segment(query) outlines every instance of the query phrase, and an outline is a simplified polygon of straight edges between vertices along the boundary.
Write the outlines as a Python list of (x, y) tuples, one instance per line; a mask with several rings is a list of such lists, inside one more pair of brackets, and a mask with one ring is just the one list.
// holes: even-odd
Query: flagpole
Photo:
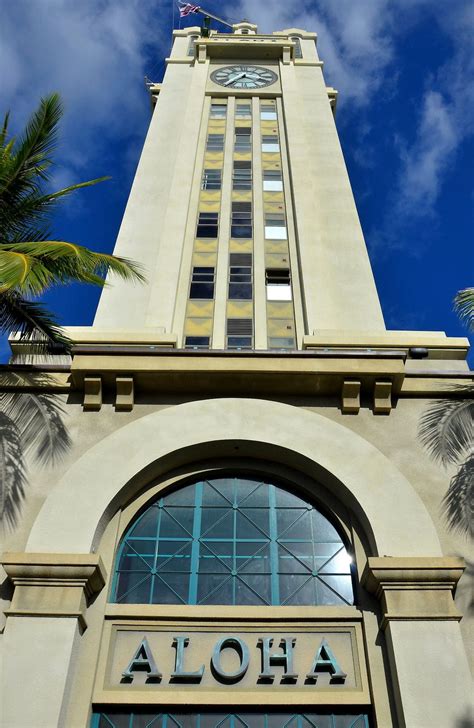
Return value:
[(199, 8), (198, 12), (199, 12), (204, 15), (214, 19), (228, 27), (233, 28), (233, 25), (228, 23), (228, 22), (217, 16), (212, 14), (200, 7)]
[[(203, 15), (211, 18), (230, 28), (234, 26), (223, 19), (207, 11), (199, 6), (194, 12), (203, 14)], [(183, 0), (180, 2), (178, 0), (180, 8), (182, 5), (183, 7), (187, 4)]]

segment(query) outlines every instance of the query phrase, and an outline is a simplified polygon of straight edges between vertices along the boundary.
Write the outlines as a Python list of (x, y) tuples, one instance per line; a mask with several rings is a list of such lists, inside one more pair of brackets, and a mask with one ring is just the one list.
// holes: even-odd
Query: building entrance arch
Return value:
[(117, 430), (90, 449), (69, 469), (43, 506), (32, 529), (26, 551), (31, 552), (56, 553), (86, 553), (94, 550), (108, 521), (118, 507), (140, 490), (165, 467), (182, 465), (199, 451), (201, 457), (223, 456), (242, 446), (281, 463), (298, 464), (309, 475), (327, 478), (334, 494), (356, 509), (357, 515), (366, 529), (375, 555), (419, 556), (441, 554), (439, 541), (429, 514), (408, 480), (377, 448), (359, 435), (319, 414), (285, 404), (254, 399), (222, 398), (181, 404), (145, 416)]

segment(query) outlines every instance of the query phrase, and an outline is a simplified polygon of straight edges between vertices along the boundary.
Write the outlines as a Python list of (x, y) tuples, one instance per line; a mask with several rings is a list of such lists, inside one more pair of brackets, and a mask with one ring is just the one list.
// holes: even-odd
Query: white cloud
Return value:
[(439, 92), (429, 89), (425, 94), (415, 140), (411, 147), (401, 146), (402, 162), (399, 181), (396, 191), (396, 212), (407, 216), (432, 214), (433, 206), (438, 196), (444, 173), (460, 141), (460, 135), (456, 127), (456, 117), (449, 102)]
[(328, 83), (336, 86), (340, 92), (341, 104), (346, 105), (367, 106), (372, 100), (373, 95), (385, 80), (385, 72), (393, 57), (393, 37), (391, 33), (393, 18), (392, 3), (387, 0), (336, 0), (321, 0), (317, 3), (309, 2), (296, 3), (285, 0), (269, 0), (257, 3), (253, 0), (242, 0), (236, 5), (227, 5), (229, 17), (249, 18), (258, 25), (261, 32), (268, 32), (289, 27), (297, 27), (318, 33), (318, 51), (325, 64), (325, 76)]
[(0, 91), (0, 109), (12, 109), (12, 124), (17, 131), (37, 104), (39, 97), (57, 90), (61, 93), (66, 113), (61, 127), (62, 139), (60, 158), (64, 164), (62, 175), (77, 179), (81, 169), (94, 159), (103, 143), (133, 135), (133, 126), (129, 123), (138, 104), (145, 106), (142, 81), (145, 73), (144, 63), (147, 45), (154, 42), (157, 56), (163, 53), (159, 45), (162, 40), (159, 25), (150, 21), (160, 5), (168, 7), (168, 3), (149, 0), (81, 0), (80, 4), (68, 0), (19, 0), (2, 4), (2, 20), (0, 32), (0, 63), (2, 70), (2, 83)]

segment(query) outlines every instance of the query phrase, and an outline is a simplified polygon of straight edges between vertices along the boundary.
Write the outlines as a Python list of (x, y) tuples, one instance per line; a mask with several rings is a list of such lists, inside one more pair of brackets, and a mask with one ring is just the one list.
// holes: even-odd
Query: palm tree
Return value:
[[(49, 219), (59, 201), (78, 189), (96, 184), (106, 178), (96, 179), (50, 193), (47, 189), (62, 108), (57, 93), (41, 100), (20, 139), (8, 138), (9, 114), (6, 115), (0, 134), (0, 332), (6, 333), (15, 328), (25, 338), (33, 338), (39, 350), (70, 350), (71, 343), (61, 331), (52, 315), (34, 299), (52, 285), (79, 281), (102, 286), (109, 271), (129, 280), (145, 280), (138, 265), (125, 259), (95, 252), (70, 242), (49, 239)], [(62, 402), (50, 388), (50, 379), (47, 374), (36, 372), (17, 373), (5, 369), (2, 373), (2, 388), (0, 392), (0, 528), (13, 528), (18, 520), (28, 481), (25, 455), (30, 452), (39, 464), (53, 464), (67, 452), (71, 442), (64, 420), (65, 413)], [(29, 386), (18, 392), (18, 384)]]
[(125, 279), (144, 281), (140, 266), (130, 260), (92, 251), (82, 246), (64, 241), (50, 239), (49, 220), (58, 202), (76, 190), (93, 185), (108, 178), (103, 177), (71, 186), (52, 193), (45, 190), (50, 177), (52, 154), (56, 146), (58, 127), (63, 111), (58, 94), (52, 94), (41, 100), (20, 138), (8, 138), (9, 114), (6, 114), (0, 136), (0, 332), (5, 333), (14, 328), (25, 338), (32, 338), (49, 348), (69, 349), (71, 344), (58, 327), (53, 316), (37, 301), (31, 300), (53, 285), (77, 281), (102, 286), (109, 271)]
[(454, 300), (454, 308), (460, 318), (466, 325), (469, 330), (474, 331), (474, 288), (466, 288), (457, 293)]
[[(420, 439), (435, 460), (445, 467), (451, 464), (458, 465), (457, 471), (452, 478), (447, 492), (443, 500), (443, 507), (449, 528), (474, 537), (474, 386), (470, 384), (453, 386), (452, 397), (435, 401), (424, 414), (420, 420), (419, 431)], [(474, 330), (474, 288), (467, 288), (458, 292), (454, 300), (454, 308), (470, 330)]]

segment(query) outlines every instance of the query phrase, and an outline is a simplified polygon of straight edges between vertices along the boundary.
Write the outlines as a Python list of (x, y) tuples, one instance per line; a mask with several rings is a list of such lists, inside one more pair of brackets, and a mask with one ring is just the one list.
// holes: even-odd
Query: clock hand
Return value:
[(238, 80), (244, 76), (245, 76), (245, 73), (241, 73), (231, 78), (223, 85), (226, 86), (227, 86), (237, 80)]

